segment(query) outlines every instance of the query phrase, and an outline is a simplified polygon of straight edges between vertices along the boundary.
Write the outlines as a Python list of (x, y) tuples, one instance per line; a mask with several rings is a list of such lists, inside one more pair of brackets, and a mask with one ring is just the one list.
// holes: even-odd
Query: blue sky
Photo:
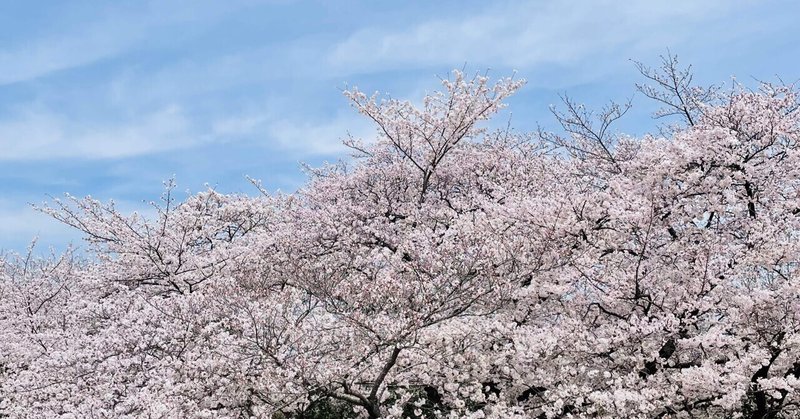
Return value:
[[(262, 180), (267, 189), (291, 191), (304, 183), (299, 161), (316, 165), (345, 156), (339, 140), (348, 134), (368, 138), (374, 130), (350, 108), (340, 93), (347, 84), (390, 93), (394, 97), (417, 100), (453, 67), (505, 76), (516, 70), (529, 84), (511, 100), (512, 124), (522, 130), (553, 125), (548, 109), (562, 92), (591, 105), (632, 96), (638, 77), (630, 59), (654, 64), (668, 48), (694, 67), (699, 83), (724, 83), (734, 75), (741, 81), (800, 79), (800, 40), (795, 25), (800, 9), (797, 1), (589, 1), (473, 2), (469, 1), (399, 2), (192, 1), (178, 2), (0, 1), (0, 248), (20, 251), (38, 234), (41, 245), (62, 248), (80, 236), (29, 208), (63, 192), (115, 200), (123, 210), (141, 210), (161, 193), (162, 181), (175, 175), (180, 191), (199, 191), (206, 183), (224, 192), (255, 193), (245, 174)], [(654, 106), (634, 95), (634, 110), (619, 128), (635, 135), (646, 131), (653, 125), (648, 116)]]

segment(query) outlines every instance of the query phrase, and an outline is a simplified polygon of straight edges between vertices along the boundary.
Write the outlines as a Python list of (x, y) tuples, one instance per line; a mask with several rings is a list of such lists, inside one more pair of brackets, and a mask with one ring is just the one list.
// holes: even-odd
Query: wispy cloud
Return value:
[(347, 109), (330, 117), (310, 115), (302, 120), (295, 115), (278, 114), (266, 111), (226, 116), (213, 116), (210, 121), (204, 121), (201, 116), (189, 115), (178, 105), (169, 105), (157, 111), (116, 122), (73, 119), (49, 110), (33, 108), (19, 112), (8, 118), (0, 120), (0, 161), (40, 161), (56, 159), (119, 159), (189, 148), (208, 143), (257, 142), (273, 150), (309, 156), (339, 154), (345, 149), (341, 141), (348, 135), (365, 138), (370, 136), (375, 132), (365, 119)]
[(328, 56), (328, 61), (333, 67), (365, 71), (443, 65), (455, 65), (466, 62), (521, 68), (529, 68), (539, 64), (572, 64), (624, 48), (642, 49), (655, 47), (659, 49), (688, 40), (697, 35), (697, 31), (687, 28), (701, 22), (713, 20), (726, 13), (736, 2), (709, 1), (699, 2), (686, 0), (669, 2), (643, 1), (624, 2), (605, 0), (595, 1), (497, 3), (480, 14), (433, 19), (405, 28), (370, 27), (359, 31), (334, 47)]
[(154, 112), (120, 123), (112, 123), (108, 121), (86, 121), (71, 119), (47, 109), (26, 109), (0, 121), (0, 160), (44, 160), (58, 158), (69, 158), (90, 159), (126, 157), (190, 146), (195, 140), (192, 135), (189, 121), (180, 108), (176, 106), (168, 106)]
[(107, 23), (80, 29), (74, 33), (63, 36), (55, 36), (37, 40), (17, 47), (13, 49), (0, 50), (0, 81), (0, 85), (29, 80), (57, 71), (84, 65), (118, 53), (141, 39), (146, 32), (146, 28), (127, 25), (122, 28), (113, 25), (113, 36), (109, 36), (112, 32), (112, 26)]
[(342, 142), (348, 135), (358, 138), (368, 138), (375, 133), (374, 128), (362, 117), (354, 112), (350, 112), (346, 110), (328, 118), (308, 118), (300, 120), (295, 117), (289, 117), (264, 113), (258, 113), (222, 119), (213, 124), (213, 132), (217, 137), (224, 138), (251, 137), (257, 136), (265, 146), (275, 149), (307, 156), (324, 155), (341, 155), (346, 149)]
[(180, 33), (157, 38), (153, 35), (179, 25), (191, 32), (196, 29), (186, 25), (207, 25), (229, 12), (246, 6), (247, 2), (236, 1), (223, 3), (206, 1), (195, 2), (192, 7), (170, 1), (148, 1), (136, 3), (136, 7), (98, 7), (80, 11), (86, 15), (75, 13), (68, 7), (61, 11), (57, 4), (51, 11), (62, 16), (61, 25), (39, 36), (0, 50), (0, 86), (34, 79), (59, 71), (82, 66), (115, 56), (147, 43), (151, 48), (155, 38), (157, 44), (167, 44), (181, 40)]

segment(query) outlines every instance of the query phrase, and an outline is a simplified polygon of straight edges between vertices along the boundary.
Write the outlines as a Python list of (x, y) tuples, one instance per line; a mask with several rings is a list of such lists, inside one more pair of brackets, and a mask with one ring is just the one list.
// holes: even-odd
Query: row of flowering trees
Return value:
[(352, 105), (378, 127), (374, 142), (349, 141), (353, 162), (314, 169), (306, 186), (294, 194), (224, 195), (210, 189), (177, 203), (169, 184), (154, 218), (126, 215), (91, 198), (56, 201), (42, 211), (84, 232), (93, 256), (86, 261), (69, 252), (46, 259), (6, 254), (0, 263), (0, 417), (286, 418), (340, 417), (397, 418), (726, 417), (771, 418), (800, 416), (800, 277), (800, 109), (792, 87), (764, 85), (758, 92), (736, 87), (727, 92), (690, 87), (691, 78), (669, 57), (662, 69), (639, 68), (652, 83), (639, 90), (666, 105), (660, 116), (677, 114), (682, 121), (662, 128), (662, 135), (634, 139), (615, 134), (609, 125), (628, 109), (615, 104), (595, 114), (568, 100), (565, 112), (555, 112), (566, 133), (529, 135), (481, 128), (524, 83), (513, 79), (466, 78), (458, 71), (419, 106), (348, 91)]

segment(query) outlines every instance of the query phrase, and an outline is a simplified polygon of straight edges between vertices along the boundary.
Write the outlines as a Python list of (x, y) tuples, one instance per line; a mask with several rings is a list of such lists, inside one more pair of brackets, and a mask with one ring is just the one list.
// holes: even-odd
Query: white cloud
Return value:
[(338, 114), (332, 119), (317, 122), (307, 121), (297, 121), (277, 120), (272, 122), (268, 129), (269, 138), (276, 140), (283, 148), (298, 151), (309, 154), (340, 154), (348, 150), (341, 141), (347, 138), (348, 134), (356, 138), (369, 139), (375, 135), (375, 129), (366, 119), (352, 111)]
[(249, 115), (223, 118), (216, 121), (212, 124), (212, 132), (214, 136), (226, 138), (253, 134), (265, 124), (269, 121), (265, 114), (251, 114)]
[(331, 67), (365, 71), (439, 65), (448, 66), (475, 63), (521, 68), (530, 68), (539, 64), (573, 64), (623, 47), (641, 51), (647, 48), (661, 49), (679, 42), (686, 41), (699, 34), (697, 30), (688, 30), (692, 25), (721, 16), (732, 7), (733, 3), (715, 1), (699, 2), (686, 0), (669, 2), (651, 1), (638, 1), (624, 2), (605, 0), (593, 1), (503, 3), (474, 16), (433, 19), (411, 27), (392, 30), (374, 27), (357, 32), (333, 48), (327, 57)]
[(222, 119), (214, 123), (212, 130), (215, 137), (236, 137), (243, 136), (263, 138), (264, 144), (274, 149), (292, 152), (310, 156), (315, 155), (334, 155), (343, 153), (346, 149), (342, 142), (349, 135), (358, 138), (368, 139), (375, 134), (374, 128), (362, 117), (353, 111), (338, 113), (333, 118), (325, 119), (308, 119), (302, 120), (264, 113), (255, 113), (237, 117)]
[(115, 29), (114, 36), (107, 36), (111, 29), (103, 25), (95, 25), (68, 36), (44, 39), (21, 45), (15, 49), (0, 51), (0, 60), (3, 64), (0, 68), (0, 85), (13, 83), (33, 79), (57, 71), (87, 64), (115, 54), (134, 43), (142, 36), (142, 31), (123, 30)]
[(104, 123), (93, 121), (87, 122), (68, 118), (47, 109), (27, 109), (4, 120), (0, 120), (0, 160), (40, 160), (56, 158), (82, 158), (95, 159), (125, 157), (190, 146), (193, 142), (190, 123), (179, 107), (172, 105), (154, 112), (119, 124)]
[[(60, 17), (58, 28), (49, 31), (47, 36), (27, 40), (8, 49), (0, 49), (0, 85), (32, 80), (59, 71), (85, 65), (126, 52), (141, 44), (168, 43), (181, 39), (179, 34), (192, 31), (203, 25), (211, 24), (225, 14), (247, 5), (247, 1), (218, 2), (206, 1), (195, 2), (188, 8), (186, 3), (165, 1), (136, 2), (133, 8), (120, 4), (95, 10), (82, 10), (78, 13), (65, 14)], [(176, 26), (181, 27), (181, 32), (158, 37), (153, 35)]]
[(189, 115), (178, 105), (167, 105), (154, 112), (114, 121), (103, 120), (99, 121), (68, 117), (46, 108), (29, 106), (5, 119), (0, 119), (0, 161), (35, 161), (72, 158), (100, 160), (130, 157), (190, 148), (198, 145), (212, 143), (228, 143), (240, 141), (256, 142), (268, 149), (311, 156), (339, 154), (346, 150), (341, 141), (349, 134), (363, 139), (375, 135), (372, 126), (354, 111), (347, 109), (330, 117), (304, 117), (282, 113), (278, 109), (259, 111), (245, 111), (241, 115), (205, 116)]

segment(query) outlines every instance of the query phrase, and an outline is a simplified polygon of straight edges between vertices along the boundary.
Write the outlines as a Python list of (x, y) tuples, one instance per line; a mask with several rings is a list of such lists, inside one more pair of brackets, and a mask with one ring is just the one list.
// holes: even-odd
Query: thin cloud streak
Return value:
[(188, 120), (179, 107), (169, 106), (155, 112), (126, 122), (121, 125), (110, 124), (106, 122), (73, 120), (51, 111), (34, 109), (22, 111), (13, 118), (0, 121), (0, 160), (98, 159), (119, 158), (177, 149), (190, 146), (193, 141)]
[[(53, 33), (19, 44), (15, 47), (0, 50), (0, 86), (33, 80), (60, 71), (84, 66), (128, 52), (134, 48), (180, 41), (180, 37), (159, 37), (155, 36), (177, 26), (185, 27), (210, 25), (224, 16), (251, 3), (239, 1), (228, 2), (223, 6), (216, 2), (200, 1), (192, 7), (169, 1), (148, 1), (140, 3), (135, 7), (99, 8), (100, 12), (89, 9), (82, 10), (90, 15), (73, 22), (58, 33)], [(66, 18), (75, 18), (70, 14), (64, 13)], [(63, 12), (56, 9), (55, 13)]]
[(735, 2), (712, 1), (704, 2), (685, 1), (667, 2), (639, 1), (624, 3), (613, 1), (565, 2), (503, 3), (475, 16), (433, 19), (408, 28), (388, 29), (377, 27), (363, 29), (332, 48), (327, 58), (331, 67), (356, 71), (379, 71), (389, 69), (452, 65), (466, 60), (520, 69), (530, 68), (543, 64), (575, 64), (623, 47), (637, 49), (660, 48), (690, 40), (697, 34), (693, 27), (711, 22), (722, 17), (732, 9)]

